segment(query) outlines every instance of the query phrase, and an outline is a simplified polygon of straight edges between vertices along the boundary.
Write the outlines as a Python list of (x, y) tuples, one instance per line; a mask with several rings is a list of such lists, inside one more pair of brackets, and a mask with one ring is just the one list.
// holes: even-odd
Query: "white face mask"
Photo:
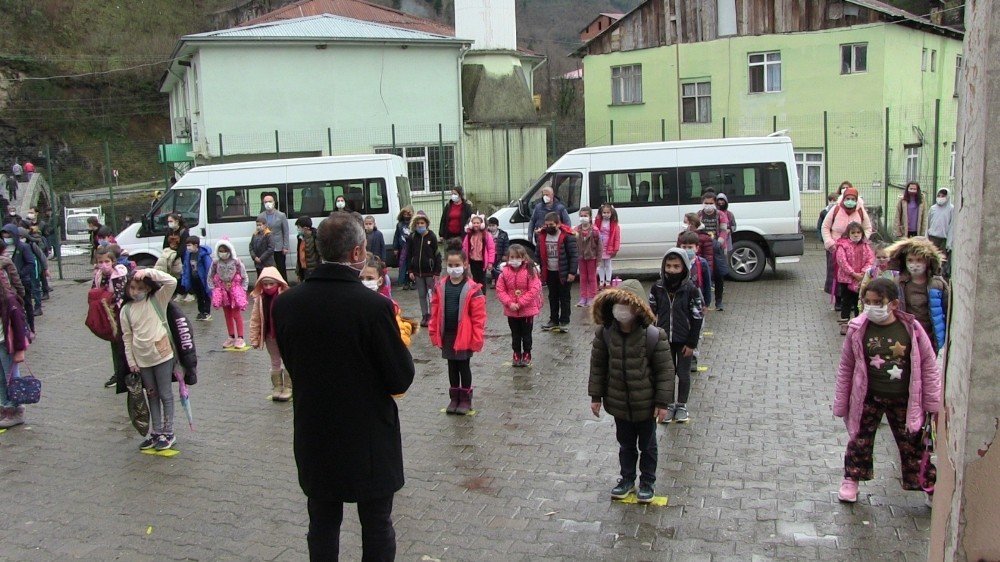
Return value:
[(178, 224), (176, 222), (172, 221), (168, 221), (167, 226), (168, 224), (168, 228), (172, 229), (172, 230), (177, 228)]
[(508, 265), (514, 268), (518, 268), (522, 265), (523, 261), (519, 259), (512, 259), (508, 261)]
[(889, 318), (890, 312), (887, 305), (878, 305), (880, 306), (865, 305), (864, 309), (868, 319), (876, 323), (880, 323), (884, 322)]
[(703, 203), (703, 211), (706, 213), (711, 214), (715, 212), (716, 208), (717, 207), (713, 204), (709, 203), (705, 203), (704, 205)]
[(581, 216), (579, 220), (580, 220), (581, 225), (590, 223), (590, 218), (586, 216)]
[(218, 256), (220, 260), (227, 260), (231, 257), (231, 253), (227, 251), (218, 251)]
[(852, 235), (850, 236), (850, 240), (854, 243), (858, 243), (862, 240), (863, 236), (860, 234), (855, 234), (857, 235)]
[(362, 284), (367, 288), (373, 291), (378, 291), (378, 280), (370, 280), (366, 279), (362, 280)]
[(144, 301), (147, 297), (147, 293), (142, 291), (138, 292), (130, 291), (130, 295), (133, 300), (139, 302)]
[(345, 201), (340, 201), (340, 200), (335, 203), (337, 209), (344, 209), (346, 205)]
[(447, 272), (450, 277), (454, 279), (460, 278), (464, 275), (465, 271), (464, 266), (459, 266), (457, 267), (447, 267)]
[(907, 268), (909, 272), (913, 275), (921, 275), (925, 273), (927, 268), (925, 264), (923, 263), (907, 262)]
[(612, 313), (614, 317), (618, 322), (626, 324), (630, 323), (635, 318), (635, 314), (633, 313), (630, 305), (622, 304), (614, 304), (612, 308)]
[(548, 195), (544, 195), (543, 197), (543, 201), (546, 205), (547, 204), (551, 203), (552, 199), (552, 197)]
[(451, 201), (454, 203), (458, 203), (460, 200), (461, 199), (459, 195), (457, 194), (452, 194), (451, 197)]
[(270, 201), (267, 201), (263, 203), (266, 210), (273, 210), (274, 208), (274, 203)]
[(946, 205), (948, 201), (947, 197), (937, 197), (936, 201), (938, 205), (942, 206)]

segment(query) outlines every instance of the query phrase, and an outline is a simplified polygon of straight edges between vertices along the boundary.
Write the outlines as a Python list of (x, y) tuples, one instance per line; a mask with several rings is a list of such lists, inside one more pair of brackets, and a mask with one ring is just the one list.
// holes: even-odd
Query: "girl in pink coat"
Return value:
[(850, 322), (837, 375), (833, 414), (844, 419), (850, 438), (845, 454), (844, 478), (839, 491), (840, 501), (852, 503), (857, 500), (858, 482), (873, 479), (873, 452), (876, 432), (885, 414), (900, 453), (903, 489), (932, 492), (937, 470), (931, 463), (921, 467), (921, 431), (926, 414), (939, 412), (942, 401), (942, 378), (930, 339), (918, 321), (912, 315), (899, 311), (899, 289), (890, 279), (878, 278), (866, 286), (864, 298), (865, 312)]
[(216, 255), (208, 274), (208, 288), (211, 292), (213, 307), (223, 309), (229, 336), (223, 343), (223, 349), (248, 349), (244, 339), (244, 320), (242, 314), (248, 304), (248, 276), (245, 266), (236, 254), (234, 246), (225, 239), (216, 242)]
[(841, 335), (845, 335), (847, 331), (847, 323), (856, 312), (859, 299), (858, 291), (865, 272), (875, 264), (875, 255), (866, 237), (864, 227), (859, 223), (853, 222), (847, 227), (844, 237), (837, 241), (834, 252), (835, 262), (835, 278), (839, 286), (841, 302)]
[(509, 247), (507, 263), (496, 282), (497, 297), (503, 307), (504, 313), (507, 317), (512, 336), (513, 359), (512, 363), (514, 367), (528, 367), (531, 363), (533, 319), (539, 314), (542, 305), (541, 292), (541, 277), (525, 247), (519, 244), (514, 244)]
[(485, 288), (486, 272), (491, 270), (495, 261), (495, 243), (492, 236), (486, 230), (485, 217), (480, 214), (473, 214), (466, 228), (466, 234), (462, 242), (462, 251), (468, 256), (470, 272), (474, 281)]

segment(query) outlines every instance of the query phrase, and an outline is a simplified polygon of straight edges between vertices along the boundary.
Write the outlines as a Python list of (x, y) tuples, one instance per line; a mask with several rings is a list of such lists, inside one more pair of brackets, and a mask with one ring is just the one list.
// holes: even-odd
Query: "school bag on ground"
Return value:
[(7, 382), (7, 392), (9, 400), (14, 403), (19, 405), (26, 404), (34, 404), (40, 402), (41, 390), (41, 381), (33, 376), (29, 371), (28, 377), (19, 375), (19, 364), (14, 364)]

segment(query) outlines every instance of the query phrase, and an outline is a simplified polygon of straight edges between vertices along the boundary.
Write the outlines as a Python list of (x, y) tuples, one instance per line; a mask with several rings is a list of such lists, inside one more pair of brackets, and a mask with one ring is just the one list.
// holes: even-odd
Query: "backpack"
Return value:
[[(647, 359), (651, 358), (659, 341), (659, 334), (660, 328), (652, 324), (646, 327), (646, 343)], [(610, 327), (604, 326), (602, 329), (602, 338), (606, 346), (610, 348), (611, 343), (610, 334)]]
[(153, 306), (168, 332), (170, 336), (172, 346), (177, 364), (183, 367), (185, 384), (194, 386), (197, 382), (197, 356), (193, 334), (192, 325), (179, 306), (173, 302), (168, 303), (165, 317), (164, 312), (156, 301), (151, 301)]
[(111, 342), (116, 341), (121, 335), (118, 319), (112, 303), (114, 296), (112, 292), (102, 288), (98, 287), (91, 289), (88, 293), (88, 309), (85, 324), (96, 337)]

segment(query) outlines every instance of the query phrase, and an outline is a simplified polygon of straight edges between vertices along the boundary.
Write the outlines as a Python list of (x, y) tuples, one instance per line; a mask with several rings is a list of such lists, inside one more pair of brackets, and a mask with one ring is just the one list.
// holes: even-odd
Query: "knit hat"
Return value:
[(612, 308), (614, 304), (629, 304), (637, 314), (637, 320), (643, 327), (655, 323), (655, 316), (650, 307), (644, 290), (641, 283), (633, 278), (624, 281), (617, 287), (606, 289), (595, 298), (592, 310), (592, 316), (595, 323), (601, 325), (609, 326), (614, 318), (612, 314)]

